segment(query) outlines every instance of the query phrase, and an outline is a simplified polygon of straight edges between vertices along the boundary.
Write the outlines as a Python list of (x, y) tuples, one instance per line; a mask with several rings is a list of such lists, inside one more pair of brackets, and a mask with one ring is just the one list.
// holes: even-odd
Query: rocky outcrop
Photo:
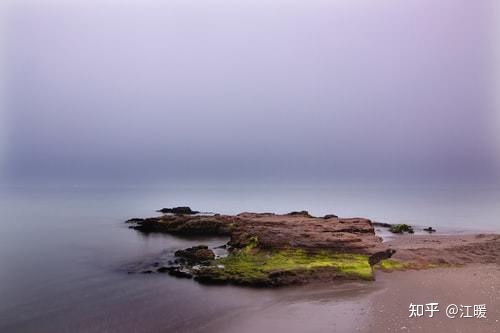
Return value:
[(206, 262), (215, 259), (215, 255), (213, 251), (208, 248), (208, 246), (202, 245), (193, 247), (182, 250), (175, 251), (175, 256), (184, 259), (190, 263), (196, 264)]
[(371, 254), (383, 248), (381, 241), (376, 235), (370, 220), (361, 218), (354, 218), (342, 219), (334, 217), (327, 219), (312, 217), (305, 214), (289, 214), (285, 215), (250, 213), (237, 214), (240, 222), (235, 224), (231, 233), (230, 245), (239, 248), (245, 247), (256, 237), (259, 242), (259, 247), (266, 249), (298, 248), (307, 249), (328, 249), (343, 252), (347, 252)]
[(178, 258), (168, 266), (153, 269), (160, 273), (166, 273), (179, 277), (193, 277), (202, 283), (226, 283), (256, 286), (276, 286), (317, 281), (329, 281), (339, 279), (373, 279), (373, 272), (370, 268), (369, 256), (384, 253), (388, 249), (376, 235), (371, 220), (363, 218), (340, 218), (332, 214), (321, 217), (314, 217), (306, 211), (299, 211), (286, 214), (260, 213), (245, 212), (237, 215), (185, 215), (167, 214), (159, 217), (129, 220), (132, 228), (145, 233), (160, 232), (181, 235), (229, 236), (229, 256), (216, 259), (213, 251), (206, 246), (202, 245), (174, 252)]
[(233, 218), (226, 216), (182, 215), (165, 215), (163, 216), (144, 219), (140, 221), (128, 222), (135, 224), (129, 227), (145, 233), (160, 232), (183, 235), (230, 235)]
[(310, 216), (307, 212), (303, 211), (281, 215), (270, 213), (242, 213), (235, 216), (229, 215), (169, 215), (141, 220), (134, 220), (134, 224), (131, 228), (144, 232), (161, 232), (186, 235), (219, 235), (230, 236), (229, 245), (234, 248), (242, 248), (250, 244), (254, 238), (258, 239), (259, 247), (265, 249), (299, 248), (312, 250), (316, 249), (327, 249), (342, 252), (370, 254), (387, 249), (375, 234), (374, 228), (370, 219), (360, 218), (339, 218), (332, 215), (327, 218)]

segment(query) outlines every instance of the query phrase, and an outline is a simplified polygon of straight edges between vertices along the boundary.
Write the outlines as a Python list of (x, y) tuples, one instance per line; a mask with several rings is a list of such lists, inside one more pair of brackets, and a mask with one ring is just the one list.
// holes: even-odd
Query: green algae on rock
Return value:
[(235, 251), (225, 258), (213, 261), (210, 266), (200, 268), (196, 275), (196, 279), (201, 282), (214, 283), (225, 283), (260, 286), (275, 286), (304, 283), (314, 280), (352, 279), (373, 280), (373, 275), (369, 264), (367, 255), (351, 253), (339, 253), (327, 250), (309, 251), (294, 248), (275, 250), (264, 250), (252, 246)]
[(412, 234), (414, 233), (413, 227), (409, 225), (405, 224), (394, 224), (390, 226), (389, 231), (393, 233), (401, 234), (405, 232)]
[(376, 267), (381, 269), (385, 271), (404, 270), (409, 268), (412, 266), (408, 263), (402, 262), (398, 260), (390, 259), (385, 259), (380, 262)]
[(418, 263), (416, 262), (404, 261), (392, 259), (385, 259), (375, 266), (375, 267), (380, 269), (386, 272), (398, 271), (411, 269), (416, 270), (430, 269), (434, 268), (455, 267), (460, 267), (463, 265), (455, 264), (440, 263), (422, 262)]

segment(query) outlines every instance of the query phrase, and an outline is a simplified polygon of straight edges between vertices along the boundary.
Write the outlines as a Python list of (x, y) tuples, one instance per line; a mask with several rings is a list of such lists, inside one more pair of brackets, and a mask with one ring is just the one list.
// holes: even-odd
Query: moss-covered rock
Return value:
[(382, 260), (376, 267), (381, 269), (385, 271), (404, 270), (410, 268), (411, 268), (411, 264), (392, 259), (385, 259), (387, 260)]
[(212, 265), (200, 268), (196, 275), (196, 279), (201, 282), (212, 283), (229, 283), (242, 285), (263, 286), (276, 286), (302, 283), (317, 279), (354, 279), (373, 280), (373, 275), (366, 255), (358, 254), (340, 253), (324, 250), (313, 252), (295, 248), (276, 250), (263, 250), (251, 245), (232, 253), (228, 257), (213, 261)]
[(390, 226), (389, 231), (393, 233), (401, 234), (405, 232), (412, 234), (414, 233), (413, 227), (409, 225), (405, 224), (394, 224)]
[(462, 265), (454, 265), (446, 263), (423, 262), (405, 261), (398, 260), (392, 259), (383, 260), (378, 264), (375, 267), (384, 271), (388, 272), (412, 269), (416, 270), (438, 268), (455, 267), (459, 267)]

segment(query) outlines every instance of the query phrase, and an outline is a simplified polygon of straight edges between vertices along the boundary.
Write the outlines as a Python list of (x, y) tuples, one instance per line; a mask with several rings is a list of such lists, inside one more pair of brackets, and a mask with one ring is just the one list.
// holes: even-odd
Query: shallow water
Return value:
[(183, 239), (167, 235), (143, 235), (127, 228), (123, 221), (129, 218), (155, 215), (154, 210), (166, 206), (189, 205), (194, 209), (224, 213), (237, 213), (243, 211), (264, 211), (285, 212), (305, 209), (316, 215), (335, 213), (342, 216), (362, 216), (385, 222), (403, 222), (425, 226), (429, 224), (439, 230), (500, 230), (498, 191), (490, 189), (461, 190), (453, 189), (365, 189), (318, 187), (251, 186), (245, 187), (159, 187), (154, 188), (54, 187), (5, 187), (0, 190), (1, 231), (0, 236), (0, 332), (125, 331), (169, 331), (180, 330), (229, 331), (233, 328), (245, 331), (267, 328), (276, 330), (305, 331), (321, 331), (333, 327), (342, 330), (353, 330), (361, 322), (356, 318), (365, 316), (367, 309), (362, 296), (373, 291), (370, 286), (362, 283), (337, 286), (290, 288), (270, 290), (200, 285), (190, 280), (178, 279), (159, 274), (128, 274), (128, 270), (153, 261), (162, 256), (171, 256), (175, 250), (202, 243), (214, 246), (224, 244), (224, 238), (198, 239)]

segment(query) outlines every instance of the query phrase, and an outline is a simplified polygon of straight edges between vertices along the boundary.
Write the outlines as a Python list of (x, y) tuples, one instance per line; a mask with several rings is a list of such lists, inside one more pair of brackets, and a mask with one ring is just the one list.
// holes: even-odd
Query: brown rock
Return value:
[(313, 217), (304, 211), (281, 215), (270, 213), (242, 213), (235, 216), (227, 215), (210, 216), (206, 215), (165, 215), (161, 217), (146, 219), (137, 223), (133, 228), (143, 232), (163, 232), (175, 234), (196, 235), (225, 235), (230, 236), (229, 246), (241, 248), (255, 242), (258, 247), (272, 249), (281, 248), (328, 249), (343, 252), (370, 254), (385, 250), (386, 246), (382, 244), (381, 239), (375, 235), (374, 228), (370, 220), (362, 218), (333, 218)]
[(214, 252), (204, 245), (192, 247), (184, 250), (179, 250), (175, 252), (175, 256), (183, 258), (192, 263), (198, 263), (207, 261), (215, 259), (215, 256)]

